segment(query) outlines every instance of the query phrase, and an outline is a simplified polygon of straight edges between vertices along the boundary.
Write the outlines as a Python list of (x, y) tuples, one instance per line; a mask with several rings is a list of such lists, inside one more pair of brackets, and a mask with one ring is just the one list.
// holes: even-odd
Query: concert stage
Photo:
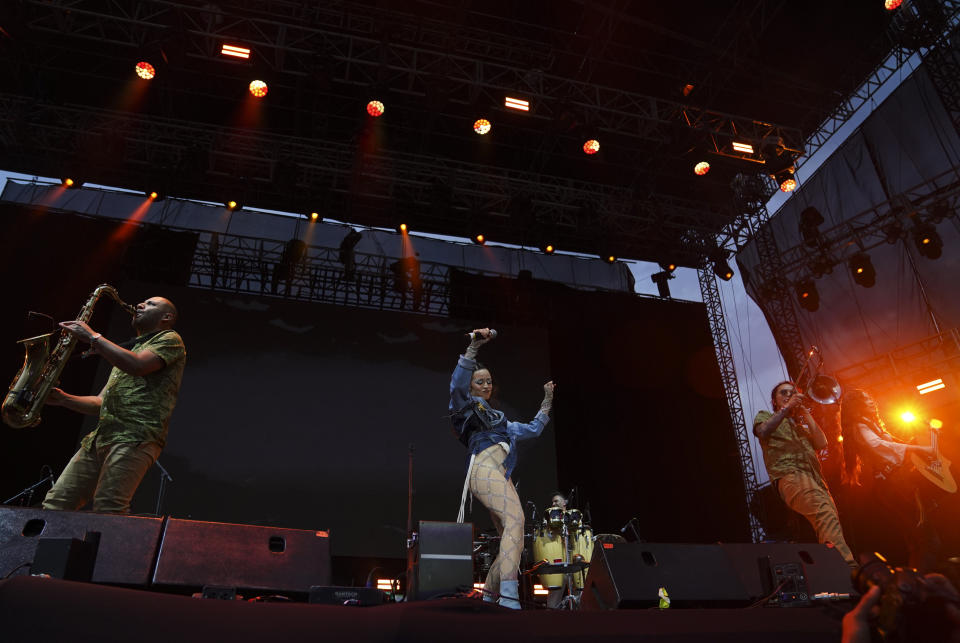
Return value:
[(43, 640), (157, 643), (209, 640), (252, 641), (418, 641), (546, 641), (569, 640), (596, 641), (687, 641), (789, 643), (840, 641), (841, 615), (849, 607), (845, 604), (804, 609), (714, 609), (624, 610), (604, 612), (527, 611), (516, 612), (470, 599), (448, 599), (367, 607), (266, 603), (197, 599), (176, 595), (50, 579), (20, 576), (0, 582), (0, 614), (4, 640), (14, 642)]
[[(346, 605), (330, 587), (351, 582), (336, 573), (327, 532), (176, 519), (59, 511), (0, 506), (0, 613), (4, 642), (60, 639), (110, 641), (231, 640), (235, 641), (286, 640), (382, 641), (491, 640), (506, 635), (508, 640), (554, 640), (575, 637), (586, 640), (747, 641), (839, 641), (840, 621), (851, 601), (825, 602), (798, 609), (770, 607), (777, 600), (794, 606), (803, 600), (770, 591), (761, 563), (770, 561), (785, 585), (798, 579), (789, 575), (800, 570), (803, 596), (851, 593), (849, 577), (839, 553), (817, 544), (737, 544), (601, 543), (596, 550), (578, 611), (548, 610), (536, 603), (520, 613), (457, 594), (481, 569), (471, 564), (472, 528), (469, 524), (420, 522), (410, 571), (400, 591), (426, 600), (394, 603), (378, 590), (366, 590), (369, 606)], [(672, 608), (656, 609), (659, 588), (669, 588)]]

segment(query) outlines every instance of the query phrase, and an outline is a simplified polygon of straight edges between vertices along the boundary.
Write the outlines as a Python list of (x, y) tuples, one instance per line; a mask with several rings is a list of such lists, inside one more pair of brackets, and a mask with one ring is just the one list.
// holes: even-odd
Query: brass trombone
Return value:
[[(807, 359), (796, 379), (796, 387), (799, 393), (803, 394), (814, 401), (822, 405), (829, 405), (837, 403), (840, 399), (842, 392), (839, 382), (834, 378), (828, 375), (820, 373), (823, 362), (821, 351), (817, 346), (812, 345), (807, 353)], [(817, 360), (814, 368), (809, 368), (815, 355)]]

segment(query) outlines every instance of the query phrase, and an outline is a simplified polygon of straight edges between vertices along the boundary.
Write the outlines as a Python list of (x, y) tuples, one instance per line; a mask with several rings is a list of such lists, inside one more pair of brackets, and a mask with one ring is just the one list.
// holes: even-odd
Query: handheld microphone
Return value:
[[(483, 336), (478, 333), (474, 332), (470, 332), (465, 335), (472, 341), (476, 339), (483, 339)], [(496, 330), (490, 328), (489, 333), (489, 339), (495, 339), (498, 334)]]
[(628, 521), (620, 530), (621, 533), (625, 533), (627, 530), (636, 519), (637, 518), (633, 517), (628, 520)]

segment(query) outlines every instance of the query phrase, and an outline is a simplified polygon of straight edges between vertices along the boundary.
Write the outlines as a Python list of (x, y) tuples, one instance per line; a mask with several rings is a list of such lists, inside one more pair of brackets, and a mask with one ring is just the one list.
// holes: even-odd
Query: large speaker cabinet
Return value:
[(473, 578), (473, 523), (420, 521), (417, 539), (409, 552), (408, 567), (408, 583), (407, 600), (425, 600), (435, 597), (446, 596), (472, 588)]
[(56, 511), (22, 507), (4, 506), (0, 508), (0, 577), (30, 573), (29, 564), (33, 562), (40, 538), (70, 538), (83, 540), (88, 531), (100, 533), (92, 581), (96, 583), (136, 586), (146, 586), (150, 580), (153, 564), (163, 525), (162, 519), (158, 518), (103, 514), (88, 512)]
[(747, 605), (771, 593), (776, 569), (793, 569), (804, 595), (795, 599), (807, 604), (812, 596), (819, 593), (845, 594), (852, 591), (849, 570), (842, 558), (834, 549), (818, 544), (724, 544), (604, 543), (595, 549), (582, 600), (584, 607), (590, 609), (648, 608), (658, 605), (660, 588), (665, 589), (671, 600), (671, 607), (734, 607)]
[(209, 585), (261, 591), (309, 593), (311, 586), (331, 585), (329, 532), (195, 521), (169, 518), (166, 523), (152, 583), (159, 586), (198, 588)]

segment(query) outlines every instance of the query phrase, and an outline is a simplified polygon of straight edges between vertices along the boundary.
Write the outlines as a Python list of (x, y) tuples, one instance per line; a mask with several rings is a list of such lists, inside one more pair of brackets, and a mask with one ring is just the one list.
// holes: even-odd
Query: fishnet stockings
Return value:
[(485, 582), (485, 590), (498, 593), (501, 580), (506, 581), (517, 580), (519, 564), (523, 546), (523, 530), (524, 518), (520, 501), (513, 484), (504, 476), (503, 462), (507, 455), (505, 450), (498, 445), (493, 445), (477, 455), (470, 477), (470, 491), (490, 511), (495, 526), (501, 538), (498, 556), (491, 566)]

